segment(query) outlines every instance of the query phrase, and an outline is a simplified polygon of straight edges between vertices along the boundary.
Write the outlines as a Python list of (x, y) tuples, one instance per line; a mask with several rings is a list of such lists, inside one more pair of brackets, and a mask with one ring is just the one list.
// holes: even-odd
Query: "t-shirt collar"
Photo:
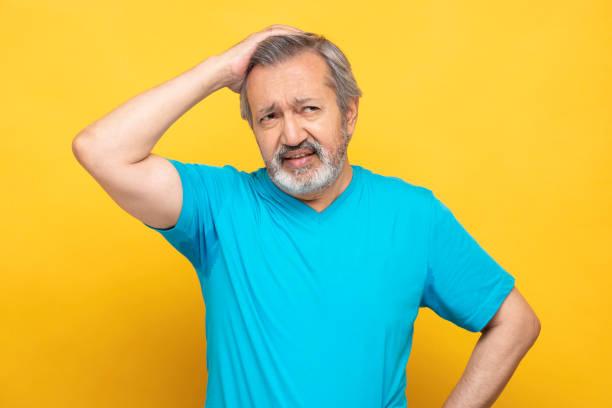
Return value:
[(294, 212), (299, 215), (313, 219), (315, 221), (320, 222), (326, 219), (338, 210), (354, 193), (361, 181), (361, 167), (357, 165), (351, 165), (353, 171), (351, 179), (348, 185), (336, 199), (325, 209), (321, 212), (318, 212), (307, 204), (295, 197), (287, 193), (281, 189), (271, 180), (265, 167), (258, 169), (256, 172), (262, 180), (264, 187), (276, 200), (281, 202), (290, 211)]

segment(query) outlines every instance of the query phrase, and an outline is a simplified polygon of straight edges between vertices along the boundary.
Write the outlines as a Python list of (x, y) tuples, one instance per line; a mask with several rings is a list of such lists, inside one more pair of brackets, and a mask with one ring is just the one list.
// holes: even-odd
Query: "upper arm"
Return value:
[(510, 274), (494, 259), (489, 255), (463, 226), (446, 205), (442, 202), (430, 191), (429, 196), (430, 201), (427, 264), (427, 271), (420, 306), (430, 308), (441, 317), (469, 331), (478, 332), (487, 324), (511, 291), (515, 283), (515, 278)]
[(507, 323), (520, 324), (524, 324), (527, 330), (533, 330), (533, 334), (538, 334), (541, 326), (538, 318), (533, 310), (515, 286), (513, 288), (503, 302), (496, 313), (494, 315), (481, 331), (483, 333), (496, 326)]
[(182, 189), (180, 176), (174, 166), (166, 159), (152, 153), (141, 161), (131, 164), (122, 164), (114, 162), (107, 157), (99, 156), (92, 152), (80, 149), (73, 142), (73, 152), (79, 162), (118, 205), (127, 212), (146, 224), (158, 228), (169, 228), (175, 225), (179, 217), (182, 205)]

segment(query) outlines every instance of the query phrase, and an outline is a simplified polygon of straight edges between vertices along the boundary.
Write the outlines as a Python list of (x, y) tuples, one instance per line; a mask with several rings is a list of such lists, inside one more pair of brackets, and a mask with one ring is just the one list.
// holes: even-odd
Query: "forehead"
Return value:
[(328, 83), (329, 68), (323, 58), (314, 52), (306, 51), (280, 63), (270, 66), (257, 65), (250, 71), (247, 82), (247, 93), (252, 112), (256, 113), (261, 109), (272, 103), (291, 104), (307, 98), (318, 99), (324, 99), (336, 96)]

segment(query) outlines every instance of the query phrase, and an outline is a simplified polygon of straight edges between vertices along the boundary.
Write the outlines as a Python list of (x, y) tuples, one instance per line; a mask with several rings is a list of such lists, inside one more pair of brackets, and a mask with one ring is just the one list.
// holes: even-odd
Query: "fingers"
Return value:
[(295, 30), (300, 32), (304, 32), (303, 31), (295, 27), (289, 26), (287, 25), (275, 24), (270, 26), (269, 26), (265, 29), (282, 29)]
[(270, 26), (261, 31), (266, 32), (266, 34), (279, 33), (303, 33), (305, 32), (295, 27), (284, 25), (279, 24), (275, 24)]
[(294, 27), (282, 25), (275, 25), (269, 26), (262, 30), (254, 33), (249, 36), (255, 43), (258, 43), (269, 37), (276, 35), (300, 34), (304, 34), (304, 31)]
[(253, 32), (246, 38), (241, 43), (256, 44), (262, 41), (268, 37), (276, 35), (299, 34), (304, 34), (305, 32), (295, 27), (284, 25), (278, 24), (274, 24), (269, 26), (258, 32)]

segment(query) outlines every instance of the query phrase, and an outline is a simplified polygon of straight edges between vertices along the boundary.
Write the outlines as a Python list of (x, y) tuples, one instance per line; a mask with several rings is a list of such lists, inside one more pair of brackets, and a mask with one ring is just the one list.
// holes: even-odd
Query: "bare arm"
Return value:
[(513, 288), (496, 314), (483, 330), (469, 360), (465, 371), (450, 395), (444, 403), (443, 408), (482, 408), (491, 407), (506, 385), (523, 357), (536, 341), (540, 331), (540, 321), (517, 289)]
[(88, 154), (103, 158), (105, 162), (120, 163), (126, 165), (136, 163), (146, 158), (162, 135), (176, 120), (197, 103), (212, 93), (224, 87), (225, 67), (217, 56), (212, 56), (177, 77), (135, 96), (83, 129), (73, 141), (73, 147), (87, 159)]
[(168, 228), (176, 224), (182, 205), (182, 188), (179, 175), (171, 164), (163, 158), (150, 153), (154, 146), (169, 126), (200, 100), (224, 86), (224, 66), (217, 56), (209, 58), (182, 74), (168, 81), (134, 97), (91, 124), (78, 134), (72, 144), (73, 153), (79, 162), (121, 208), (149, 225), (160, 228)]
[(289, 26), (273, 25), (259, 32), (251, 34), (244, 40), (218, 56), (212, 56), (177, 77), (135, 96), (82, 130), (72, 141), (72, 150), (79, 163), (89, 172), (119, 206), (148, 225), (159, 228), (169, 228), (175, 225), (179, 217), (182, 204), (182, 187), (178, 173), (172, 164), (163, 158), (150, 152), (168, 128), (189, 109), (210, 94), (226, 86), (233, 91), (239, 92), (250, 57), (259, 42), (270, 35), (294, 33), (302, 31)]

